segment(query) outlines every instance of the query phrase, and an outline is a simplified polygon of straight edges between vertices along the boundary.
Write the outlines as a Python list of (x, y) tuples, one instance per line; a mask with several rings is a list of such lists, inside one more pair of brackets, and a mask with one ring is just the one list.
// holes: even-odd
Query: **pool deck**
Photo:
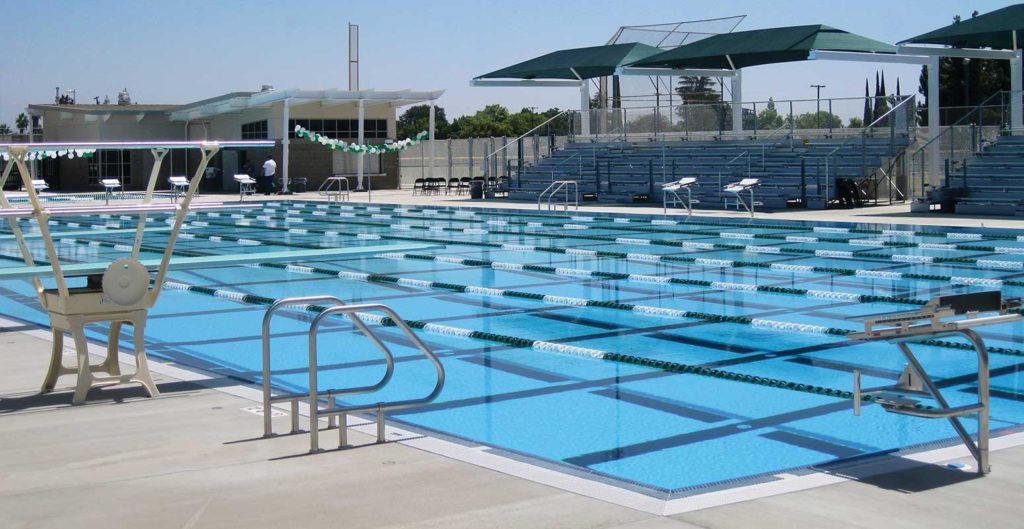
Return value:
[[(55, 394), (37, 395), (49, 354), (48, 333), (35, 327), (0, 319), (0, 343), (6, 367), (0, 371), (0, 508), (3, 527), (148, 528), (287, 527), (530, 527), (680, 528), (697, 527), (1013, 527), (1024, 518), (1024, 446), (992, 452), (993, 473), (984, 478), (940, 465), (916, 465), (891, 473), (860, 472), (851, 467), (849, 480), (829, 474), (828, 485), (665, 516), (596, 499), (420, 449), (413, 438), (377, 446), (362, 428), (349, 434), (354, 449), (307, 455), (307, 435), (259, 439), (262, 419), (251, 412), (253, 389), (226, 378), (195, 376), (170, 364), (154, 368), (162, 396), (148, 400), (134, 385), (93, 391), (86, 406), (70, 406), (72, 377), (62, 377)], [(898, 223), (1023, 228), (1024, 220), (910, 216), (905, 206), (850, 211), (758, 214), (759, 218)], [(536, 205), (439, 196), (413, 197), (407, 192), (373, 192), (373, 203), (417, 204), (535, 209)], [(661, 208), (583, 206), (579, 211), (658, 214)], [(286, 431), (286, 418), (277, 418), (277, 431)], [(203, 200), (230, 200), (229, 196), (205, 196)], [(949, 460), (969, 462), (958, 455)], [(294, 198), (317, 198), (311, 193)]]

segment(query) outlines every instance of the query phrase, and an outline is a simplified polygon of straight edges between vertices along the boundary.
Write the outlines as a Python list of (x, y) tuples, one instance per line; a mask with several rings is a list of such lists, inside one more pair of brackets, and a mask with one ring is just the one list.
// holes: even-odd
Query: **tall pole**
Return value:
[(349, 23), (348, 26), (349, 53), (348, 62), (348, 91), (359, 91), (359, 26)]
[(809, 86), (816, 89), (816, 103), (815, 126), (816, 128), (820, 129), (820, 92), (822, 88), (826, 87), (826, 85), (813, 84)]

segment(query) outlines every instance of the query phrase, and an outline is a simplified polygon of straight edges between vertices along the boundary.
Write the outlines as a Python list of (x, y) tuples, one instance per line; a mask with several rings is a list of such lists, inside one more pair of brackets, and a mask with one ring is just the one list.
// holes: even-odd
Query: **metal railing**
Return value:
[(751, 178), (751, 160), (750, 151), (743, 151), (732, 158), (719, 167), (718, 176), (719, 199), (725, 197), (722, 182), (722, 169), (731, 167), (736, 161), (744, 157), (747, 159), (747, 166), (746, 177)]
[[(339, 427), (339, 448), (347, 447), (347, 415), (368, 412), (376, 412), (377, 442), (384, 443), (385, 412), (425, 404), (434, 401), (444, 387), (445, 373), (443, 366), (434, 354), (393, 310), (383, 304), (370, 304), (348, 305), (335, 296), (288, 297), (277, 301), (268, 308), (264, 316), (262, 326), (264, 437), (272, 436), (272, 407), (274, 403), (289, 402), (291, 406), (291, 433), (300, 433), (298, 415), (300, 401), (306, 400), (309, 407), (310, 452), (319, 452), (319, 416), (328, 417), (328, 428)], [(355, 327), (379, 349), (385, 359), (385, 373), (376, 383), (360, 387), (333, 389), (321, 391), (318, 385), (318, 331), (324, 319), (333, 315), (346, 315)], [(423, 398), (378, 402), (374, 404), (347, 406), (338, 406), (335, 399), (340, 396), (371, 393), (381, 390), (390, 382), (394, 371), (394, 358), (390, 350), (372, 330), (367, 327), (362, 318), (369, 312), (382, 312), (433, 365), (437, 373), (437, 379), (433, 390)], [(315, 303), (326, 303), (331, 305), (313, 318), (308, 335), (309, 357), (309, 392), (272, 394), (271, 384), (270, 325), (274, 313), (286, 306), (303, 306)]]
[(484, 158), (484, 165), (489, 166), (491, 159), (512, 145), (518, 142), (519, 140), (528, 136), (532, 133), (547, 125), (562, 116), (574, 112), (571, 110), (564, 110), (555, 115), (517, 137), (507, 142), (502, 146), (487, 154)]
[[(562, 180), (553, 182), (538, 195), (538, 210), (542, 210), (542, 202), (546, 194), (548, 209), (550, 212), (553, 208), (557, 208), (557, 203), (553, 204), (552, 200), (560, 190), (564, 190), (564, 211), (568, 211), (570, 202), (574, 205), (576, 210), (578, 210), (579, 200), (578, 182), (574, 180)], [(570, 201), (569, 189), (572, 188), (572, 200)]]
[[(350, 198), (350, 185), (348, 177), (335, 175), (325, 179), (317, 191), (319, 195), (327, 197), (329, 204), (332, 200), (332, 196), (335, 202), (348, 201)], [(335, 183), (337, 186), (335, 189)]]
[[(945, 169), (946, 185), (948, 186), (949, 172), (960, 170), (966, 175), (966, 162), (969, 157), (982, 150), (986, 142), (993, 141), (1010, 129), (1008, 108), (1010, 100), (1016, 93), (1008, 91), (999, 91), (988, 97), (909, 155), (911, 162), (909, 195), (916, 197), (923, 197), (930, 188), (929, 175), (937, 175), (941, 167)], [(931, 167), (928, 158), (928, 152), (933, 147), (939, 149), (939, 160), (945, 160), (936, 167)]]
[(583, 158), (580, 152), (578, 152), (565, 159), (561, 160), (550, 167), (551, 171), (551, 182), (555, 182), (555, 173), (557, 172), (558, 168), (570, 161), (574, 160), (574, 159), (578, 161), (577, 177), (582, 177), (582, 166)]

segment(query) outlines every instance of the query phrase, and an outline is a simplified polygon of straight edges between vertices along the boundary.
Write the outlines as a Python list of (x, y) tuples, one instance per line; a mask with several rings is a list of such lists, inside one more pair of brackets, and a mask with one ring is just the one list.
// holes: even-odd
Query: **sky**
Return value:
[[(79, 104), (91, 102), (94, 96), (115, 98), (126, 87), (137, 104), (186, 103), (234, 91), (257, 90), (265, 83), (281, 88), (347, 88), (347, 22), (361, 26), (361, 89), (447, 90), (439, 102), (450, 119), (498, 102), (514, 111), (527, 107), (579, 108), (579, 91), (571, 88), (489, 88), (468, 86), (472, 77), (558, 49), (605, 44), (619, 26), (664, 23), (746, 14), (736, 31), (788, 25), (826, 24), (892, 44), (950, 23), (957, 13), (966, 18), (975, 9), (983, 13), (1014, 3), (1010, 1), (905, 0), (901, 2), (869, 0), (692, 1), (688, 0), (522, 0), (510, 1), (457, 0), (375, 1), (163, 0), (0, 0), (5, 26), (6, 67), (0, 75), (0, 122), (14, 126), (15, 116), (31, 103), (52, 103), (56, 88), (76, 90)], [(753, 101), (815, 98), (814, 84), (823, 84), (821, 98), (863, 96), (865, 80), (884, 68), (888, 91), (893, 92), (898, 77), (904, 94), (917, 92), (920, 67), (815, 61), (753, 67), (744, 70), (743, 100)]]

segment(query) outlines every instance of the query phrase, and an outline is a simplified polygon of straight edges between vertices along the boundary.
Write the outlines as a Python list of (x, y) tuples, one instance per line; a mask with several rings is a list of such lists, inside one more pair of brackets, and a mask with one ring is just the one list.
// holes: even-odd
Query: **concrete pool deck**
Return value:
[[(135, 385), (92, 391), (87, 406), (70, 406), (72, 377), (62, 377), (55, 394), (37, 395), (49, 354), (49, 341), (38, 327), (0, 320), (0, 350), (4, 351), (5, 369), (0, 372), (0, 510), (3, 527), (119, 527), (174, 528), (343, 526), (350, 527), (605, 527), (609, 528), (674, 527), (1012, 527), (1024, 520), (1024, 446), (992, 452), (993, 474), (983, 478), (941, 465), (921, 465), (886, 474), (865, 473), (851, 480), (829, 474), (830, 485), (666, 516), (610, 503), (419, 449), (412, 441), (372, 445), (373, 438), (357, 430), (350, 433), (350, 442), (359, 448), (307, 456), (308, 436), (283, 436), (261, 440), (261, 419), (249, 411), (253, 390), (225, 377), (194, 381), (182, 370), (166, 364), (154, 369), (162, 396), (148, 400)], [(758, 215), (762, 219), (796, 218), (802, 215), (828, 221), (882, 222), (1024, 228), (1024, 222), (1010, 219), (963, 219), (903, 217), (899, 207), (848, 211)], [(374, 203), (445, 205), (535, 209), (537, 205), (437, 196), (416, 197), (400, 192), (373, 192)], [(580, 212), (660, 213), (660, 207), (583, 207)], [(203, 200), (230, 200), (228, 196), (205, 196)], [(276, 431), (287, 430), (284, 417)], [(293, 198), (317, 199), (312, 193)], [(947, 459), (968, 463), (957, 455)]]

